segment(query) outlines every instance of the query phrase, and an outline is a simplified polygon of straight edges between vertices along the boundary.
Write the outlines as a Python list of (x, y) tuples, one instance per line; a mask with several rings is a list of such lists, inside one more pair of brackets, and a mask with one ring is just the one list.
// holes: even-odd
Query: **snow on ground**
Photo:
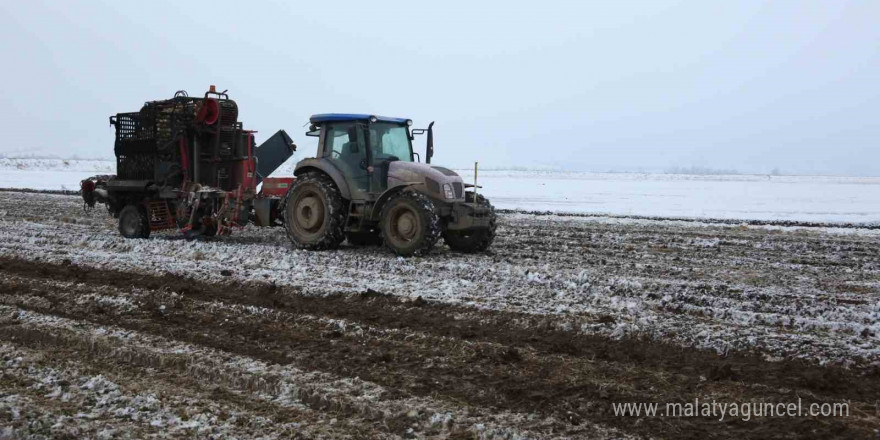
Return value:
[[(482, 191), (497, 208), (547, 211), (646, 216), (825, 222), (841, 222), (864, 223), (880, 221), (880, 178), (816, 176), (717, 175), (689, 175), (622, 173), (586, 173), (547, 171), (480, 171), (477, 183), (483, 187)], [(467, 182), (473, 182), (473, 170), (457, 170)]]
[(59, 262), (67, 259), (76, 264), (158, 274), (175, 273), (213, 281), (224, 280), (223, 269), (234, 267), (233, 279), (299, 287), (305, 294), (360, 293), (370, 289), (398, 296), (555, 317), (560, 327), (618, 338), (627, 335), (642, 335), (720, 351), (758, 348), (769, 355), (846, 365), (877, 366), (880, 361), (880, 306), (876, 234), (828, 234), (808, 228), (784, 230), (671, 222), (592, 221), (517, 214), (502, 217), (492, 254), (470, 256), (451, 253), (443, 246), (427, 258), (401, 259), (377, 248), (316, 252), (293, 250), (281, 230), (249, 227), (230, 237), (190, 242), (182, 241), (177, 233), (159, 234), (148, 240), (125, 240), (116, 233), (114, 220), (99, 210), (84, 215), (75, 196), (0, 194), (4, 215), (0, 217), (0, 254)]
[[(156, 233), (149, 240), (125, 240), (116, 233), (116, 221), (102, 209), (84, 211), (79, 196), (0, 191), (0, 285), (0, 360), (6, 380), (0, 390), (0, 438), (21, 436), (143, 438), (153, 435), (260, 438), (381, 438), (454, 437), (456, 432), (477, 438), (620, 438), (629, 433), (661, 438), (720, 431), (739, 438), (765, 438), (796, 433), (854, 438), (875, 432), (876, 371), (880, 366), (880, 231), (851, 227), (757, 226), (681, 220), (507, 213), (500, 215), (498, 236), (490, 252), (471, 255), (458, 254), (441, 245), (429, 256), (403, 259), (375, 246), (320, 252), (293, 250), (281, 229), (250, 226), (225, 237), (186, 241), (175, 231)], [(660, 419), (611, 417), (610, 402), (679, 402), (710, 396), (721, 401), (848, 400), (853, 418), (766, 420), (737, 425), (693, 418)], [(184, 279), (165, 284), (169, 273), (207, 282)], [(677, 345), (715, 351), (717, 356)], [(159, 282), (143, 283), (143, 274)]]
[(26, 188), (44, 190), (80, 190), (80, 181), (90, 176), (101, 174), (115, 174), (115, 161), (105, 160), (59, 159), (32, 159), (0, 158), (0, 188)]
[[(317, 371), (303, 371), (289, 365), (270, 364), (253, 358), (234, 355), (217, 350), (119, 328), (93, 325), (85, 322), (20, 310), (0, 304), (0, 317), (10, 317), (17, 325), (51, 334), (59, 333), (69, 345), (86, 345), (105, 356), (154, 358), (156, 364), (170, 364), (169, 358), (181, 358), (190, 372), (198, 372), (196, 380), (217, 383), (223, 382), (247, 399), (288, 409), (313, 412), (305, 402), (330, 402), (355, 414), (355, 421), (361, 417), (373, 417), (377, 414), (391, 414), (402, 417), (417, 409), (426, 426), (419, 426), (423, 431), (436, 427), (438, 420), (445, 420), (447, 425), (463, 425), (465, 429), (476, 430), (476, 425), (482, 425), (480, 431), (496, 432), (500, 438), (529, 438), (534, 436), (507, 427), (515, 425), (515, 421), (528, 419), (528, 415), (497, 412), (488, 417), (477, 418), (455, 406), (435, 399), (407, 396), (401, 399), (389, 398), (389, 391), (376, 384), (356, 378), (344, 378)], [(162, 423), (153, 426), (170, 429), (171, 433), (192, 432), (197, 428), (206, 429), (211, 423), (200, 424), (184, 423), (167, 410), (159, 414), (138, 414), (140, 418), (158, 419)], [(113, 399), (109, 405), (101, 405), (93, 411), (104, 412), (110, 410), (128, 416), (144, 409), (132, 406), (128, 399)], [(47, 391), (55, 391), (50, 397), (64, 396), (63, 388), (55, 385), (56, 379), (39, 383)], [(0, 346), (0, 359), (9, 357), (10, 346)], [(218, 435), (217, 430), (228, 430), (229, 426), (211, 427), (212, 434)], [(213, 304), (214, 307), (229, 307), (222, 304)], [(0, 399), (0, 409), (5, 404)], [(198, 435), (208, 434), (200, 430)], [(212, 417), (203, 417), (210, 422)], [(492, 413), (487, 409), (481, 413)]]
[[(862, 223), (880, 223), (880, 177), (717, 175), (708, 176), (630, 173), (591, 173), (554, 171), (488, 170), (479, 172), (480, 191), (488, 197), (497, 208), (620, 215), (672, 217)], [(78, 190), (80, 180), (95, 174), (113, 174), (115, 169), (114, 161), (45, 159), (0, 159), (0, 188), (29, 188), (47, 190)], [(473, 170), (458, 170), (467, 182), (473, 182)], [(289, 167), (282, 167), (278, 173), (290, 173)]]

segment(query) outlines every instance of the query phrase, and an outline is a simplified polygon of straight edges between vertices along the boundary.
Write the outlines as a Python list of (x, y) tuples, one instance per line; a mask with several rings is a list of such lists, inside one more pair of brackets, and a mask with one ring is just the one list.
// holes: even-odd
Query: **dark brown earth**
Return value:
[[(276, 364), (292, 364), (304, 370), (327, 372), (377, 383), (388, 389), (387, 399), (421, 395), (460, 406), (538, 415), (552, 422), (530, 430), (540, 436), (595, 437), (595, 425), (616, 428), (622, 433), (661, 438), (877, 438), (880, 421), (877, 405), (880, 394), (880, 372), (816, 366), (802, 361), (768, 362), (758, 353), (731, 352), (726, 355), (656, 341), (589, 336), (557, 330), (549, 318), (512, 312), (479, 310), (465, 306), (445, 305), (419, 299), (412, 301), (374, 291), (353, 295), (336, 294), (316, 296), (296, 288), (260, 283), (208, 283), (172, 275), (159, 277), (136, 273), (90, 269), (71, 264), (50, 264), (4, 257), (0, 259), (0, 298), (5, 305), (84, 322), (117, 327), (212, 348)], [(731, 402), (840, 402), (849, 402), (850, 417), (829, 418), (753, 418), (749, 421), (707, 418), (618, 417), (612, 412), (612, 402), (690, 402), (697, 398)], [(96, 370), (122, 367), (147, 373), (176, 386), (187, 387), (188, 379), (177, 364), (157, 365), (133, 359), (109, 359), (89, 353), (95, 349), (50, 333), (21, 328), (13, 319), (0, 323), (0, 340), (85, 360)], [(98, 291), (123, 295), (139, 288), (137, 306), (129, 311), (105, 307), (96, 302), (77, 304), (69, 296)], [(406, 436), (407, 419), (375, 419), (356, 436), (371, 437), (384, 433)], [(298, 319), (305, 316), (342, 320), (375, 330), (361, 333), (333, 330), (314, 320)], [(263, 410), (274, 419), (309, 418), (305, 415), (277, 410), (270, 405)], [(242, 405), (257, 405), (221, 389), (214, 398)], [(274, 312), (263, 316), (238, 313), (233, 306), (257, 306)], [(466, 438), (475, 434), (462, 428), (445, 433), (421, 433)], [(309, 407), (348, 417), (346, 408)], [(0, 394), (16, 388), (5, 375)], [(68, 289), (57, 289), (48, 282), (71, 282)], [(229, 307), (206, 309), (205, 303), (218, 303)]]

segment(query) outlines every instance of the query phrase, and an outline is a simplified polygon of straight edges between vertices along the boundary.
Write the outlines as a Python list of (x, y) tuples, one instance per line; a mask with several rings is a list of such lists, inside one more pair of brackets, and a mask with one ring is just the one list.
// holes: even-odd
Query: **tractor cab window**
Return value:
[(325, 144), (324, 152), (328, 159), (341, 170), (344, 175), (350, 178), (352, 183), (358, 188), (365, 191), (369, 190), (369, 177), (367, 169), (367, 157), (366, 144), (364, 136), (364, 124), (355, 122), (332, 123), (326, 127)]
[(372, 151), (374, 165), (385, 161), (396, 160), (412, 162), (413, 158), (409, 136), (405, 126), (398, 124), (383, 122), (376, 122), (369, 125), (370, 146)]

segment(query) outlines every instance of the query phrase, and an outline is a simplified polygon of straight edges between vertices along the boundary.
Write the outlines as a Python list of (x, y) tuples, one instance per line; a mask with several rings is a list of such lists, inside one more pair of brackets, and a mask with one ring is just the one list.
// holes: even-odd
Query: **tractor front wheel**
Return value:
[(423, 255), (429, 253), (440, 236), (440, 222), (432, 201), (421, 193), (404, 190), (392, 197), (384, 206), (381, 213), (381, 230), (385, 246), (401, 256)]
[[(478, 194), (476, 198), (478, 206), (489, 210), (489, 225), (485, 228), (456, 231), (448, 230), (444, 231), (443, 236), (445, 243), (453, 250), (458, 252), (467, 253), (483, 252), (489, 248), (495, 238), (496, 226), (496, 216), (494, 208), (486, 198)], [(471, 204), (474, 202), (474, 192), (466, 192), (466, 203)]]
[(148, 219), (146, 210), (142, 205), (129, 204), (123, 208), (119, 215), (119, 223), (118, 228), (121, 235), (126, 238), (148, 238), (150, 234), (149, 219)]
[(313, 250), (336, 249), (345, 238), (344, 230), (345, 212), (343, 205), (343, 200), (333, 181), (328, 176), (318, 173), (310, 173), (298, 178), (287, 194), (284, 210), (284, 223), (288, 238), (297, 248)]

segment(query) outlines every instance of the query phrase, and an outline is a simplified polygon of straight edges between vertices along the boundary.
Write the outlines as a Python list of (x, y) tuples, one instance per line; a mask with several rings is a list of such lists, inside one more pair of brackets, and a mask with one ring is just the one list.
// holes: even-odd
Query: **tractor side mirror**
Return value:
[(306, 132), (306, 136), (315, 137), (320, 137), (320, 127), (315, 125), (316, 124), (311, 124), (308, 131)]

